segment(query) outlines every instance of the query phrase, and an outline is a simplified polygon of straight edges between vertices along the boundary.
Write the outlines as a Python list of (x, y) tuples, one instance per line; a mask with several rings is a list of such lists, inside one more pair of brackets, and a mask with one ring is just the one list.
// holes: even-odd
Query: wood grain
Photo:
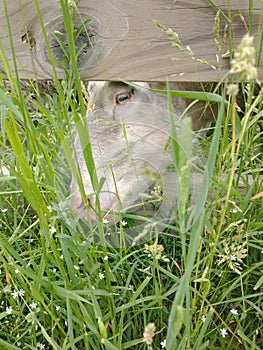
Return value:
[[(216, 49), (213, 29), (217, 10), (206, 0), (179, 1), (167, 0), (111, 0), (103, 1), (81, 0), (78, 6), (79, 15), (76, 20), (76, 27), (80, 26), (83, 21), (89, 18), (93, 19), (92, 23), (87, 27), (88, 33), (83, 32), (79, 39), (78, 45), (83, 43), (87, 44), (80, 57), (78, 62), (82, 80), (105, 80), (160, 81), (201, 81), (205, 82), (218, 81), (229, 69), (229, 58), (222, 59), (221, 55), (227, 52), (229, 45), (227, 40), (221, 49), (219, 64), (216, 59)], [(48, 79), (54, 75), (49, 59), (44, 37), (38, 17), (34, 0), (0, 0), (0, 44), (12, 67), (13, 59), (4, 7), (6, 3), (11, 31), (11, 37), (14, 47), (20, 78), (29, 78)], [(255, 36), (255, 43), (259, 41), (259, 33), (262, 29), (262, 2), (254, 0), (254, 6), (252, 20), (249, 25), (248, 0), (230, 0), (232, 18), (231, 25), (233, 32), (233, 46), (237, 45), (250, 26), (252, 32)], [(61, 61), (62, 54), (58, 44), (54, 38), (53, 31), (65, 32), (63, 20), (58, 1), (51, 0), (39, 1), (39, 5), (48, 40), (53, 56)], [(155, 20), (176, 32), (184, 46), (190, 46), (195, 55), (196, 59), (205, 59), (209, 64), (203, 64), (186, 56), (173, 47), (167, 35), (155, 25)], [(213, 3), (217, 5), (226, 16), (228, 11), (227, 0), (214, 0)], [(227, 21), (221, 13), (220, 20), (220, 38), (222, 38)], [(59, 77), (63, 79), (63, 71), (57, 67)], [(260, 69), (260, 78), (262, 81), (262, 69)], [(2, 65), (0, 54), (0, 67)]]

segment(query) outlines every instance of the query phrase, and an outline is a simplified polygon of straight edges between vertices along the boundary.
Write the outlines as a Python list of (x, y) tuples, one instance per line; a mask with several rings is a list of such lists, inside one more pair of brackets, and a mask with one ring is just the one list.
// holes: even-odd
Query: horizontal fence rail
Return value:
[[(219, 80), (228, 72), (230, 65), (230, 56), (234, 49), (240, 42), (243, 35), (248, 32), (254, 35), (256, 45), (260, 42), (262, 27), (262, 1), (254, 1), (252, 12), (248, 0), (210, 0), (175, 1), (171, 0), (136, 0), (132, 1), (122, 0), (93, 1), (88, 0), (81, 0), (78, 5), (75, 24), (75, 29), (80, 28), (82, 23), (88, 19), (93, 19), (81, 33), (76, 43), (76, 49), (83, 44), (84, 48), (79, 56), (78, 63), (82, 80), (117, 80), (148, 81), (182, 81), (186, 82), (197, 81), (210, 82)], [(32, 78), (43, 79), (48, 79), (53, 76), (53, 72), (37, 9), (39, 7), (52, 55), (56, 60), (61, 61), (63, 53), (57, 41), (54, 36), (54, 32), (60, 35), (62, 41), (67, 44), (63, 18), (58, 1), (50, 0), (41, 1), (33, 0), (0, 0), (0, 48), (8, 58), (11, 65), (13, 61), (11, 39), (13, 45), (20, 77), (24, 79)], [(164, 32), (164, 28), (169, 28), (178, 35), (179, 41), (177, 47), (173, 46), (169, 36)], [(63, 70), (58, 68), (59, 77), (63, 79)], [(262, 81), (262, 73), (259, 68), (259, 76)]]

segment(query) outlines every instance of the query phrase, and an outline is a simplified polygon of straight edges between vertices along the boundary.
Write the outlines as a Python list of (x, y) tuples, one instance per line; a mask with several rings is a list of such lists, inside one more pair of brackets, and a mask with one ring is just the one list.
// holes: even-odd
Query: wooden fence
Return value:
[[(231, 30), (231, 47), (236, 47), (244, 34), (248, 32), (255, 36), (255, 44), (259, 43), (262, 30), (262, 1), (254, 0), (252, 13), (249, 13), (249, 0), (188, 0), (184, 1), (174, 0), (109, 0), (105, 1), (81, 0), (78, 5), (78, 14), (76, 20), (76, 28), (87, 19), (91, 17), (92, 21), (78, 38), (77, 46), (86, 45), (79, 58), (79, 67), (82, 79), (87, 80), (105, 80), (160, 81), (201, 81), (205, 82), (218, 81), (229, 69), (230, 62), (228, 52), (229, 46), (228, 35)], [(61, 60), (62, 52), (54, 36), (54, 32), (65, 33), (63, 20), (58, 1), (54, 0), (0, 0), (0, 49), (5, 53), (11, 65), (13, 64), (11, 38), (16, 56), (20, 78), (28, 78), (49, 79), (53, 74), (46, 43), (37, 11), (38, 5), (51, 50), (56, 59)], [(187, 52), (182, 52), (173, 46), (168, 36), (157, 26), (155, 21), (177, 33), (181, 43)], [(214, 26), (218, 29), (220, 51), (216, 48)], [(63, 78), (63, 71), (58, 69), (59, 75)], [(189, 47), (195, 55), (191, 56)], [(223, 44), (224, 33), (227, 37)], [(66, 42), (65, 36), (60, 37)], [(11, 27), (8, 31), (8, 21)]]

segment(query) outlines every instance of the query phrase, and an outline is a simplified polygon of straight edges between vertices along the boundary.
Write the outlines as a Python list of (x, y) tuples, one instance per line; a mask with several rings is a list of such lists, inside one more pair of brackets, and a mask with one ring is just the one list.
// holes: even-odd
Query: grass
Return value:
[[(85, 146), (88, 135), (83, 119), (86, 110), (76, 63), (78, 58), (73, 45), (78, 33), (74, 33), (72, 10), (64, 0), (60, 3), (65, 22), (69, 46), (62, 48), (71, 60), (62, 83), (57, 77), (54, 60), (47, 42), (48, 52), (53, 63), (55, 92), (42, 100), (37, 81), (31, 81), (25, 98), (22, 91), (17, 70), (13, 73), (1, 47), (0, 53), (11, 88), (10, 92), (6, 92), (0, 76), (1, 125), (0, 144), (0, 246), (0, 349), (159, 349), (166, 338), (166, 349), (262, 349), (263, 287), (262, 266), (263, 246), (262, 197), (254, 195), (262, 192), (262, 96), (255, 93), (255, 83), (240, 83), (240, 89), (246, 102), (243, 112), (237, 110), (235, 94), (226, 95), (227, 84), (223, 84), (211, 94), (184, 92), (185, 97), (206, 99), (220, 103), (217, 122), (201, 141), (201, 152), (207, 154), (204, 166), (205, 178), (198, 204), (190, 213), (185, 210), (187, 205), (184, 195), (188, 190), (187, 182), (181, 184), (181, 199), (176, 217), (165, 232), (152, 231), (144, 245), (127, 246), (123, 238), (127, 229), (125, 219), (132, 230), (134, 223), (127, 215), (120, 226), (112, 227), (100, 221), (98, 228), (90, 230), (76, 218), (69, 205), (71, 173), (78, 174), (72, 156), (76, 125)], [(174, 163), (182, 173), (187, 160), (178, 146), (190, 147), (173, 132)], [(108, 234), (116, 234), (120, 239), (119, 244), (95, 244), (93, 238), (97, 235), (103, 241)], [(84, 150), (87, 162), (93, 172), (92, 151), (89, 147)], [(240, 177), (246, 184), (245, 194), (241, 195), (237, 190)], [(94, 179), (94, 187), (99, 191), (99, 179)], [(223, 174), (226, 178), (218, 187), (219, 179)], [(168, 102), (172, 94), (179, 94), (168, 90)], [(249, 175), (253, 180), (252, 185), (248, 184)], [(12, 60), (16, 62), (15, 51)], [(186, 138), (192, 137), (186, 132)]]

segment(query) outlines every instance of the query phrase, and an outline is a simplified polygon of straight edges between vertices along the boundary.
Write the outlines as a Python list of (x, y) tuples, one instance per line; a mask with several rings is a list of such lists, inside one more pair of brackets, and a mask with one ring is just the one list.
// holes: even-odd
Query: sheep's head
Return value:
[(93, 174), (89, 173), (83, 154), (83, 146), (77, 136), (75, 145), (78, 165), (90, 208), (85, 207), (75, 179), (72, 180), (72, 208), (85, 220), (91, 219), (92, 223), (96, 225), (97, 219), (96, 191), (100, 202), (100, 207), (104, 216), (111, 222), (119, 220), (118, 211), (135, 211), (140, 203), (145, 201), (145, 196), (150, 195), (146, 192), (156, 181), (161, 183), (163, 173), (172, 161), (171, 153), (166, 149), (169, 138), (169, 120), (166, 108), (166, 102), (165, 98), (160, 99), (157, 95), (147, 89), (150, 86), (146, 83), (137, 83), (130, 85), (119, 82), (90, 82), (88, 88), (90, 103), (94, 108), (87, 111), (87, 117), (92, 151), (96, 169), (96, 176), (99, 181), (105, 181), (98, 191), (92, 182)]

